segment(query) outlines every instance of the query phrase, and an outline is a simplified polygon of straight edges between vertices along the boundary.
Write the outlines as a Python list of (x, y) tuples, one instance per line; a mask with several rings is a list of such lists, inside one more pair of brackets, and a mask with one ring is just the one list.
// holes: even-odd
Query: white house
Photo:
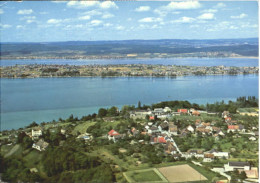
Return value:
[(32, 137), (35, 138), (36, 138), (42, 135), (42, 129), (39, 127), (35, 128), (32, 128)]
[(252, 141), (256, 141), (256, 137), (252, 136), (248, 138), (250, 139), (248, 140)]
[(251, 169), (250, 164), (249, 162), (228, 162), (228, 164), (224, 164), (224, 167), (225, 171), (229, 171), (240, 170), (246, 171), (244, 170), (249, 170)]
[(166, 113), (173, 111), (168, 107), (166, 107), (162, 110)]
[(42, 139), (41, 138), (38, 142), (33, 144), (32, 147), (33, 148), (38, 149), (36, 150), (43, 151), (47, 149), (45, 148), (47, 148), (49, 144)]
[(194, 131), (194, 129), (190, 124), (187, 128), (187, 130), (193, 133)]
[(207, 152), (208, 154), (212, 154), (215, 156), (213, 157), (222, 158), (228, 158), (229, 156), (229, 152), (220, 152), (214, 149), (210, 150), (212, 151)]

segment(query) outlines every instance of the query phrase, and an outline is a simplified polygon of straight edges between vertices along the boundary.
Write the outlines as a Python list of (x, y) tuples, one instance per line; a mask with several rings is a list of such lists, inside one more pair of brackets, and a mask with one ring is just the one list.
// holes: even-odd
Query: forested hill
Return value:
[(97, 58), (101, 57), (108, 58), (134, 57), (147, 58), (160, 57), (164, 58), (173, 57), (236, 57), (243, 56), (247, 57), (251, 56), (258, 57), (258, 38), (248, 38), (246, 39), (222, 39), (200, 40), (162, 39), (164, 40), (133, 40), (111, 41), (79, 41), (57, 42), (26, 43), (1, 43), (1, 55), (2, 59), (29, 58)]

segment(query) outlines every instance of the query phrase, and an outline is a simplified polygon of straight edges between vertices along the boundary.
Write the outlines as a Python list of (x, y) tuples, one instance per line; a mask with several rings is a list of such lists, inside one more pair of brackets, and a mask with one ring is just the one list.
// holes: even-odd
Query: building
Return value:
[(169, 122), (169, 126), (168, 131), (171, 135), (176, 135), (174, 136), (179, 135), (177, 134), (178, 130), (178, 129), (176, 125), (175, 126), (173, 122)]
[(165, 146), (164, 149), (166, 154), (176, 154), (177, 153), (177, 149), (176, 148), (173, 144), (172, 142), (168, 141), (167, 141)]
[(187, 130), (193, 133), (194, 131), (194, 129), (190, 124), (187, 128)]
[(188, 109), (178, 109), (177, 112), (181, 113), (186, 114), (188, 113)]
[[(258, 168), (256, 167), (252, 167), (251, 170), (246, 170), (244, 171), (246, 174), (247, 178), (256, 179), (259, 177), (258, 172)], [(243, 172), (240, 170), (239, 169), (239, 173)]]
[(124, 136), (120, 134), (119, 133), (112, 129), (113, 130), (109, 131), (107, 136), (109, 140), (114, 140), (112, 141), (116, 142), (116, 140), (120, 139)]
[(220, 158), (224, 158), (228, 159), (229, 157), (229, 152), (222, 152), (215, 150), (217, 149), (213, 149), (209, 151), (208, 150), (207, 154), (213, 154), (214, 156), (215, 157)]
[(38, 142), (33, 144), (32, 147), (33, 148), (34, 148), (40, 151), (45, 151), (49, 144), (49, 143), (46, 142), (42, 139), (41, 138)]
[(155, 133), (159, 132), (159, 129), (155, 126), (153, 126), (149, 128), (148, 131), (149, 134)]
[(159, 115), (163, 115), (165, 113), (163, 108), (155, 108), (153, 112), (153, 114), (159, 116)]
[(172, 110), (168, 107), (166, 107), (163, 109), (165, 113), (170, 113)]
[(231, 130), (232, 132), (239, 131), (243, 131), (244, 133), (245, 130), (243, 125), (228, 125), (228, 129), (227, 132), (229, 133)]
[(169, 123), (167, 121), (162, 123), (158, 126), (159, 131), (160, 130), (161, 131), (165, 131), (166, 129), (166, 132), (169, 128)]
[(137, 118), (141, 119), (145, 119), (148, 114), (148, 116), (152, 115), (152, 112), (148, 110), (138, 110), (134, 111), (131, 111), (130, 114), (130, 118), (135, 119), (139, 119)]
[(42, 136), (42, 129), (39, 127), (34, 127), (36, 128), (32, 128), (32, 138), (37, 138), (41, 136)]
[(85, 134), (82, 134), (77, 137), (78, 139), (82, 139), (86, 141), (86, 142), (92, 139), (92, 136), (89, 134), (87, 133), (83, 133)]
[(249, 170), (251, 169), (250, 164), (249, 162), (228, 162), (228, 164), (224, 164), (224, 167), (225, 171), (231, 171), (238, 170), (242, 170), (244, 171)]
[(191, 158), (193, 156), (197, 158), (203, 158), (204, 157), (204, 153), (202, 152), (205, 152), (201, 149), (191, 149), (187, 151), (188, 155), (187, 157)]

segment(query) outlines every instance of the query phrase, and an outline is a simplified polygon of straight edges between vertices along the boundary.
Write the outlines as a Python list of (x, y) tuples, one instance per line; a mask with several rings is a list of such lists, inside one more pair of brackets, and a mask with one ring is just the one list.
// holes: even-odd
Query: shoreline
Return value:
[(50, 77), (46, 76), (36, 77), (0, 77), (0, 79), (29, 79), (46, 78), (175, 78), (191, 76), (199, 77), (204, 76), (238, 76), (245, 75), (243, 76), (252, 75), (259, 75), (259, 73), (251, 73), (247, 74), (213, 74), (197, 75), (191, 74), (187, 75), (169, 76), (58, 76)]
[(259, 57), (253, 56), (246, 56), (228, 57), (192, 57), (189, 56), (185, 57), (121, 57), (105, 58), (99, 57), (101, 58), (90, 58), (92, 57), (86, 58), (60, 58), (50, 57), (42, 58), (44, 57), (34, 58), (4, 58), (0, 57), (0, 60), (110, 60), (125, 59), (123, 60), (134, 59), (140, 60), (145, 59), (187, 59), (185, 58), (192, 59), (192, 58), (199, 59), (222, 59), (229, 58), (238, 59), (259, 59)]

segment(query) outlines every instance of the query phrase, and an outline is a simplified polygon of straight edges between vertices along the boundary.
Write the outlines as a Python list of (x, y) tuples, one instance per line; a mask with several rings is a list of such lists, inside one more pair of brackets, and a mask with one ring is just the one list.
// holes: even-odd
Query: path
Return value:
[(16, 144), (4, 157), (6, 158), (12, 155), (13, 154), (19, 149), (20, 145)]

